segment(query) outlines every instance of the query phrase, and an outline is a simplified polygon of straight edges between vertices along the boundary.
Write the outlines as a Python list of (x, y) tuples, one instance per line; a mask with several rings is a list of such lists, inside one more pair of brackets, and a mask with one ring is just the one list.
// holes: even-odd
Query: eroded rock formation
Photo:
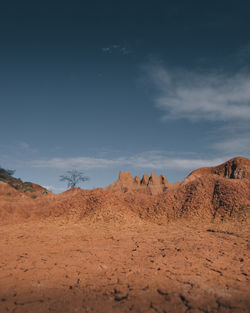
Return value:
[(232, 159), (231, 159), (220, 165), (213, 167), (207, 167), (198, 169), (190, 173), (184, 181), (184, 182), (188, 182), (195, 179), (199, 177), (213, 175), (217, 175), (221, 177), (232, 179), (237, 179), (250, 178), (250, 163), (249, 159), (241, 157), (236, 157)]
[(3, 183), (0, 184), (0, 223), (8, 223), (33, 219), (58, 218), (79, 220), (83, 219), (111, 221), (123, 221), (136, 218), (149, 220), (153, 222), (162, 223), (183, 217), (198, 218), (202, 221), (206, 219), (215, 219), (235, 218), (243, 220), (248, 219), (250, 208), (250, 188), (249, 169), (250, 161), (245, 158), (235, 158), (215, 167), (202, 168), (192, 172), (182, 183), (170, 184), (162, 174), (159, 178), (153, 173), (149, 176), (145, 174), (141, 179), (137, 175), (134, 179), (129, 172), (121, 172), (117, 181), (106, 188), (102, 189), (84, 190), (77, 187), (60, 194), (37, 194), (37, 199), (32, 199), (29, 194)]
[(106, 188), (107, 190), (117, 192), (121, 191), (125, 193), (129, 191), (139, 192), (147, 194), (151, 194), (154, 195), (159, 194), (165, 191), (170, 187), (170, 188), (177, 184), (170, 184), (165, 176), (161, 174), (159, 178), (153, 171), (149, 177), (147, 174), (144, 174), (142, 178), (135, 176), (134, 179), (130, 173), (131, 172), (120, 172), (119, 177), (117, 181)]

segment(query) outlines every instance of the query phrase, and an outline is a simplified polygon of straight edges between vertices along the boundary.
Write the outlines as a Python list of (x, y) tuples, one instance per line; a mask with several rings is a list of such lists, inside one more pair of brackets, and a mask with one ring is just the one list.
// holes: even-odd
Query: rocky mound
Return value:
[(241, 179), (246, 178), (250, 179), (250, 161), (246, 158), (240, 157), (236, 157), (216, 167), (212, 170), (214, 174), (227, 178), (234, 179)]
[(234, 158), (229, 160), (222, 164), (215, 167), (211, 167), (201, 168), (196, 170), (189, 174), (187, 178), (183, 182), (188, 182), (199, 177), (211, 175), (217, 175), (225, 178), (232, 179), (243, 179), (245, 178), (250, 179), (250, 160), (246, 158), (240, 157), (236, 157)]
[(3, 195), (10, 196), (17, 196), (19, 193), (16, 189), (12, 187), (8, 184), (2, 181), (0, 181), (0, 195), (3, 196)]
[[(36, 184), (29, 182), (23, 182), (19, 177), (19, 179), (12, 176), (14, 172), (15, 171), (8, 170), (1, 168), (0, 169), (0, 182), (6, 183), (7, 184), (13, 188), (22, 192), (35, 196), (42, 194), (48, 194), (49, 192), (47, 189), (37, 184)], [(9, 193), (11, 190), (10, 188), (10, 190)]]
[(144, 174), (142, 178), (136, 176), (133, 178), (129, 172), (120, 172), (118, 180), (114, 183), (108, 186), (105, 190), (116, 192), (120, 192), (124, 193), (129, 192), (137, 192), (145, 194), (154, 195), (162, 193), (171, 188), (178, 186), (180, 183), (178, 182), (174, 184), (168, 182), (167, 178), (162, 174), (158, 177), (153, 171), (150, 176)]
[[(100, 188), (88, 191), (78, 188), (74, 188), (63, 193), (55, 195), (51, 193), (44, 197), (31, 198), (19, 190), (15, 190), (12, 194), (7, 184), (0, 186), (0, 222), (7, 223), (22, 221), (28, 219), (60, 218), (77, 220), (86, 219), (93, 222), (100, 220), (105, 222), (112, 221), (123, 223), (137, 219), (160, 223), (165, 223), (178, 218), (197, 218), (201, 221), (208, 219), (220, 219), (234, 218), (242, 220), (248, 220), (250, 209), (250, 196), (249, 159), (235, 158), (215, 167), (198, 169), (190, 174), (184, 181), (171, 187), (166, 178), (162, 175), (158, 177), (152, 173), (150, 177), (145, 175), (140, 179), (137, 175), (134, 179), (129, 172), (121, 173), (117, 182), (104, 189)], [(5, 195), (1, 194), (1, 188), (5, 191)]]

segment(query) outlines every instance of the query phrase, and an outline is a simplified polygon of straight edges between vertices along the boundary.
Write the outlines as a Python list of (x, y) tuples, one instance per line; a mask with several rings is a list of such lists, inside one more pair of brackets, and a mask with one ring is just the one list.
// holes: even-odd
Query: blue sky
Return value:
[(192, 170), (201, 166), (214, 165), (238, 155), (250, 157), (250, 5), (248, 1), (182, 1), (13, 1), (0, 4), (0, 102), (1, 112), (0, 135), (0, 166), (16, 169), (16, 176), (47, 186), (56, 192), (63, 191), (65, 187), (58, 176), (71, 169), (81, 169), (91, 180), (83, 184), (84, 188), (103, 187), (113, 182), (121, 170), (130, 170), (133, 175), (140, 175), (154, 171), (158, 174), (164, 173), (171, 182), (181, 180)]

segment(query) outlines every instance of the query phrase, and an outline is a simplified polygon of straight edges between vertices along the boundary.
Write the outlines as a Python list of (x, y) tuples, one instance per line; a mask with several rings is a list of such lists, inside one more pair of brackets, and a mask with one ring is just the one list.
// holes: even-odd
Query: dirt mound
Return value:
[(225, 178), (232, 179), (241, 179), (246, 178), (250, 179), (250, 160), (246, 158), (240, 157), (236, 157), (234, 158), (229, 160), (222, 164), (215, 167), (207, 167), (198, 169), (189, 174), (187, 178), (183, 181), (188, 182), (202, 176), (213, 175), (217, 175)]
[(59, 218), (70, 221), (88, 220), (92, 222), (98, 221), (123, 223), (127, 220), (136, 218), (137, 214), (136, 214), (127, 208), (127, 204), (121, 197), (103, 189), (85, 190), (78, 188), (72, 188), (72, 189), (60, 194), (51, 194), (46, 196), (34, 198), (29, 197), (22, 193), (20, 193), (8, 197), (1, 195), (0, 198), (0, 223), (4, 224), (22, 222), (26, 220), (57, 219)]
[[(0, 227), (0, 274), (2, 283), (0, 287), (0, 312), (58, 312), (62, 313), (77, 312), (169, 312), (177, 313), (186, 312), (249, 312), (249, 228), (246, 222), (250, 206), (250, 180), (247, 175), (246, 161), (233, 159), (217, 167), (196, 170), (184, 182), (171, 187), (164, 178), (153, 175), (133, 178), (129, 173), (121, 173), (118, 182), (105, 189), (84, 190), (79, 188), (74, 188), (60, 194), (51, 193), (31, 198), (29, 194), (0, 181), (0, 224), (7, 224)], [(152, 193), (150, 187), (165, 186), (160, 192)], [(170, 220), (175, 222), (167, 225)], [(233, 164), (237, 165), (233, 171)]]
[(8, 184), (4, 182), (0, 181), (0, 195), (12, 195), (16, 196), (18, 193), (18, 191), (16, 190)]
[(49, 192), (47, 189), (37, 184), (36, 184), (29, 182), (23, 182), (20, 178), (16, 178), (12, 176), (14, 172), (15, 171), (9, 170), (5, 170), (7, 169), (0, 168), (0, 182), (3, 182), (7, 184), (13, 188), (20, 191), (24, 192), (31, 196), (36, 196), (44, 194), (48, 194)]
[(250, 161), (246, 158), (240, 157), (236, 157), (218, 166), (214, 169), (214, 173), (221, 176), (232, 179), (241, 179), (246, 178), (250, 179)]
[[(42, 197), (31, 198), (24, 193), (5, 184), (0, 185), (0, 219), (2, 224), (21, 221), (28, 219), (61, 218), (69, 220), (88, 220), (93, 222), (101, 220), (107, 222), (115, 221), (119, 223), (129, 222), (136, 219), (141, 219), (159, 223), (165, 223), (179, 218), (218, 219), (236, 218), (242, 220), (246, 220), (249, 214), (250, 202), (250, 181), (248, 177), (248, 170), (249, 160), (242, 158), (235, 158), (216, 167), (199, 169), (190, 174), (184, 181), (171, 187), (166, 178), (162, 175), (158, 178), (153, 172), (150, 177), (146, 174), (141, 179), (132, 177), (129, 172), (121, 173), (117, 182), (104, 189), (100, 188), (91, 190), (84, 190), (77, 187), (57, 195), (51, 193)], [(230, 177), (242, 177), (237, 179)]]

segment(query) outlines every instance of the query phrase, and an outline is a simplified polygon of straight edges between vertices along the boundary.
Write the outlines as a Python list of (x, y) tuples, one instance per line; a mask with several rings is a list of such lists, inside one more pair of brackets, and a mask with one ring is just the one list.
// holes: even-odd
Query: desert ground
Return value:
[(66, 222), (62, 219), (48, 222), (31, 222), (2, 226), (0, 232), (0, 278), (1, 282), (0, 293), (0, 312), (26, 313), (35, 312), (136, 312), (250, 312), (249, 285), (250, 266), (249, 259), (250, 246), (248, 225), (235, 223), (215, 223), (201, 224), (190, 221), (175, 222), (167, 225), (159, 225), (138, 220), (126, 225), (105, 223)]
[(182, 182), (171, 184), (162, 174), (159, 178), (154, 174), (133, 178), (128, 172), (120, 173), (118, 181), (105, 188), (86, 190), (74, 188), (60, 194), (54, 194), (33, 183), (24, 183), (8, 174), (4, 169), (0, 173), (0, 312), (23, 313), (45, 313), (49, 312), (64, 313), (82, 312), (89, 313), (136, 312), (179, 313), (250, 312), (250, 285), (249, 281), (250, 269), (250, 225), (249, 221), (250, 197), (250, 160), (237, 157), (216, 167), (199, 169), (193, 172)]

